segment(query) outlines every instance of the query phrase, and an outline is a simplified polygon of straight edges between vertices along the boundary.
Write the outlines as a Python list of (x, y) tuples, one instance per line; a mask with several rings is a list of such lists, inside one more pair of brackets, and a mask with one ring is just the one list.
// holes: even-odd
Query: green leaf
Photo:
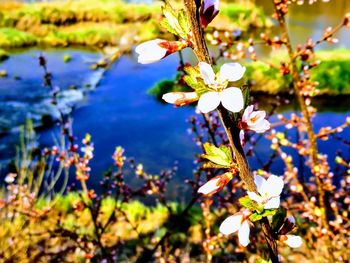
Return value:
[(231, 151), (229, 147), (224, 145), (220, 145), (222, 146), (219, 146), (220, 150), (224, 152), (226, 156), (230, 161), (231, 163), (233, 160)]
[(227, 168), (229, 167), (225, 166), (213, 163), (214, 162), (206, 162), (208, 163), (204, 163), (203, 166), (204, 169), (218, 169)]
[(165, 4), (165, 5), (162, 10), (164, 16), (167, 21), (168, 25), (171, 29), (171, 33), (176, 32), (175, 34), (181, 36), (181, 38), (184, 34), (180, 25), (179, 24), (178, 18), (171, 6), (169, 4)]
[(275, 214), (278, 211), (274, 209), (267, 209), (269, 210), (265, 210), (261, 213), (259, 213), (257, 212), (252, 214), (249, 218), (252, 222), (258, 221), (262, 219), (264, 217), (270, 216)]
[(199, 67), (197, 66), (195, 67), (191, 66), (186, 66), (185, 65), (184, 70), (186, 73), (187, 74), (195, 78), (199, 78), (201, 75), (199, 69)]
[(257, 203), (249, 198), (249, 196), (245, 196), (239, 199), (239, 203), (244, 207), (249, 209), (253, 211), (257, 210), (259, 207)]
[(209, 143), (206, 143), (202, 146), (204, 146), (205, 153), (208, 155), (212, 155), (221, 157), (223, 159), (228, 159), (225, 152), (219, 148), (214, 145)]
[(219, 156), (211, 155), (207, 155), (203, 154), (202, 156), (201, 154), (201, 157), (207, 159), (215, 164), (220, 165), (218, 166), (222, 166), (222, 168), (229, 168), (230, 166), (230, 162), (229, 162), (221, 157)]
[(242, 88), (243, 97), (244, 99), (244, 104), (246, 108), (250, 103), (250, 90), (249, 86), (245, 85)]
[(179, 35), (178, 34), (175, 30), (169, 23), (167, 19), (163, 19), (160, 21), (160, 25), (169, 32), (175, 35)]
[(261, 220), (263, 216), (257, 213), (253, 213), (249, 218), (249, 219), (251, 222), (255, 222)]
[(183, 9), (179, 11), (178, 20), (180, 26), (184, 35), (185, 36), (181, 36), (186, 39), (190, 31), (190, 25), (188, 17), (185, 11)]

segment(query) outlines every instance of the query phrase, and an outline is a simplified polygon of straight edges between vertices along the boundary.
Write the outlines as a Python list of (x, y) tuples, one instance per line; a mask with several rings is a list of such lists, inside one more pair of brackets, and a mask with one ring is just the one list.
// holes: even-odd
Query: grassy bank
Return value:
[[(319, 95), (350, 95), (350, 49), (337, 49), (339, 50), (325, 51), (320, 51), (316, 53), (316, 59), (321, 61), (321, 64), (311, 70), (310, 73), (312, 81), (316, 81), (320, 84), (317, 87), (320, 91)], [(278, 69), (272, 68), (268, 65), (260, 62), (254, 62), (247, 65), (247, 77), (255, 82), (252, 87), (252, 91), (261, 92), (272, 94), (287, 93), (290, 89), (289, 85), (290, 81), (290, 76), (282, 77)], [(269, 59), (273, 64), (278, 65), (277, 63), (285, 55), (281, 54), (275, 54)]]
[[(77, 0), (77, 1), (38, 3), (27, 4), (10, 2), (0, 3), (0, 47), (7, 48), (32, 46), (36, 45), (53, 46), (63, 46), (78, 45), (95, 46), (118, 45), (126, 39), (129, 45), (161, 36), (165, 38), (164, 32), (159, 26), (159, 20), (161, 16), (161, 2), (148, 5), (144, 4), (128, 4), (121, 1), (103, 0)], [(267, 26), (268, 22), (263, 11), (252, 4), (223, 3), (221, 12), (214, 25), (230, 29), (237, 29), (247, 30), (251, 28)], [(180, 6), (179, 2), (174, 4)]]

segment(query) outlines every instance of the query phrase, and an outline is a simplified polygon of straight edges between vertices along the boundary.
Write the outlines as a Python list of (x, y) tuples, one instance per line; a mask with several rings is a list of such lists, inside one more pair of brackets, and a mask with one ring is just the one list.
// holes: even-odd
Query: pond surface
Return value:
[[(86, 133), (91, 133), (95, 148), (94, 157), (91, 163), (92, 173), (90, 184), (97, 188), (102, 173), (112, 166), (112, 155), (116, 146), (120, 145), (125, 148), (127, 156), (134, 157), (137, 163), (143, 163), (147, 172), (154, 174), (173, 166), (176, 160), (178, 164), (178, 170), (174, 185), (170, 194), (173, 198), (180, 198), (183, 179), (192, 177), (192, 171), (195, 167), (192, 156), (200, 151), (186, 131), (190, 128), (186, 120), (195, 114), (193, 107), (174, 108), (170, 105), (160, 103), (146, 93), (160, 79), (170, 79), (175, 76), (179, 58), (176, 53), (155, 64), (147, 65), (137, 65), (135, 55), (124, 56), (106, 72), (89, 70), (92, 61), (98, 59), (100, 55), (91, 51), (65, 50), (45, 50), (45, 56), (48, 61), (48, 66), (54, 77), (53, 82), (67, 93), (61, 100), (61, 107), (68, 110), (72, 104), (79, 107), (73, 112), (74, 122), (74, 134), (80, 142)], [(0, 160), (6, 160), (14, 156), (19, 126), (28, 117), (40, 122), (42, 115), (56, 116), (57, 113), (48, 100), (49, 91), (42, 84), (43, 70), (36, 65), (40, 50), (33, 49), (28, 51), (12, 55), (9, 60), (0, 65), (0, 70), (6, 70), (9, 76), (0, 80)], [(311, 35), (318, 39), (325, 25), (336, 24), (339, 20), (342, 12), (349, 9), (349, 4), (345, 4), (327, 13), (327, 8), (310, 10), (313, 20), (305, 20), (308, 15), (303, 11), (299, 17), (298, 12), (292, 9), (295, 19), (290, 21), (291, 29), (298, 33), (292, 33), (293, 41), (304, 41), (307, 35)], [(334, 127), (342, 123), (349, 114), (349, 98), (331, 98), (315, 101), (320, 111), (313, 120), (316, 131), (325, 125)], [(254, 169), (260, 168), (268, 159), (271, 153), (268, 140), (259, 137), (259, 145), (254, 148), (255, 156), (249, 160)], [(337, 151), (342, 150), (345, 156), (350, 156), (349, 148), (338, 139), (318, 143), (322, 152), (327, 153), (332, 166)], [(57, 129), (49, 128), (39, 133), (41, 145), (51, 145), (53, 136), (57, 136)], [(344, 35), (346, 31), (344, 30), (337, 36), (340, 40), (339, 46), (350, 47), (349, 38)], [(271, 167), (273, 173), (279, 174), (283, 173), (283, 165), (281, 161), (275, 161)], [(294, 108), (289, 105), (276, 110), (288, 117)], [(258, 98), (261, 108), (269, 109), (267, 97)], [(191, 51), (186, 50), (184, 55), (189, 62), (196, 63)], [(73, 57), (70, 63), (63, 63), (63, 56), (68, 53)], [(342, 132), (343, 138), (350, 139), (350, 128)], [(295, 130), (289, 130), (288, 136), (297, 137)], [(271, 116), (271, 122), (277, 121), (275, 116)], [(350, 3), (347, 1), (339, 1), (343, 3)], [(283, 127), (276, 128), (283, 131)], [(98, 82), (98, 87), (94, 89)]]

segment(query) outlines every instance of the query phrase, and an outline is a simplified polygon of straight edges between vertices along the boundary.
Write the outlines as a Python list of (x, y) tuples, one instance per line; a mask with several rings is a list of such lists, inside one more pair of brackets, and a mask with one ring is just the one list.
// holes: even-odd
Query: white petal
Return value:
[(263, 184), (261, 188), (261, 192), (262, 196), (271, 197), (275, 197), (280, 195), (283, 189), (284, 185), (283, 178), (275, 175), (270, 175), (270, 176)]
[(205, 83), (205, 84), (209, 85), (211, 84), (215, 84), (215, 74), (212, 68), (208, 63), (204, 62), (199, 62), (198, 65), (199, 66), (201, 75)]
[(285, 235), (287, 236), (287, 240), (285, 241), (284, 242), (289, 246), (293, 248), (297, 248), (301, 246), (303, 242), (301, 238), (301, 237), (293, 235)]
[(249, 238), (250, 230), (249, 225), (247, 220), (245, 220), (242, 224), (239, 230), (238, 229), (238, 234), (239, 242), (242, 246), (246, 247), (249, 243), (250, 242)]
[(219, 106), (220, 102), (220, 97), (218, 92), (207, 92), (200, 96), (198, 103), (198, 109), (203, 113), (207, 113), (215, 109)]
[(242, 146), (243, 147), (245, 143), (245, 135), (244, 130), (241, 130), (239, 134), (240, 140), (240, 142)]
[(210, 180), (199, 188), (198, 191), (198, 193), (203, 193), (201, 194), (207, 195), (212, 192), (219, 188), (219, 185), (217, 184), (220, 180), (220, 177)]
[(238, 112), (242, 110), (244, 105), (244, 101), (242, 92), (239, 88), (233, 87), (229, 87), (231, 88), (227, 88), (220, 92), (220, 99), (223, 106), (228, 110), (234, 112)]
[(250, 114), (252, 113), (254, 109), (254, 105), (249, 105), (244, 111), (244, 112), (242, 116), (242, 120), (247, 123), (248, 123)]
[(263, 200), (263, 198), (259, 195), (257, 195), (257, 194), (253, 192), (247, 191), (247, 193), (250, 199), (258, 203), (259, 204), (261, 204)]
[(291, 224), (295, 225), (295, 218), (292, 216), (288, 216), (287, 219)]
[(262, 176), (256, 175), (254, 175), (254, 181), (256, 186), (259, 193), (262, 194), (261, 190), (262, 186), (266, 180)]
[(269, 199), (269, 201), (265, 203), (264, 208), (265, 209), (275, 209), (279, 208), (280, 204), (280, 198), (278, 195), (277, 197), (273, 197)]
[(254, 125), (258, 123), (263, 120), (266, 116), (266, 112), (264, 111), (253, 111), (249, 116), (247, 124), (250, 126), (250, 125)]
[(231, 234), (239, 230), (241, 226), (243, 217), (243, 215), (239, 214), (238, 214), (227, 217), (220, 226), (219, 230), (222, 234), (227, 235)]
[(147, 64), (152, 63), (158, 61), (163, 58), (166, 54), (168, 50), (159, 46), (159, 43), (164, 42), (167, 40), (155, 39), (143, 43), (139, 45), (135, 48), (135, 52), (139, 55), (138, 58), (138, 62), (142, 64)]
[(235, 81), (240, 80), (243, 76), (246, 70), (244, 66), (242, 66), (238, 63), (226, 63), (222, 65), (220, 69), (220, 74), (219, 76), (221, 81), (227, 81), (225, 80), (231, 81)]
[(258, 133), (263, 133), (270, 129), (271, 128), (270, 123), (268, 120), (262, 119), (262, 120), (258, 122), (253, 125), (248, 126), (249, 129)]
[(193, 100), (197, 98), (199, 96), (195, 93), (197, 92), (169, 92), (171, 93), (167, 93), (162, 96), (162, 99), (168, 103), (169, 103), (173, 104), (178, 102), (180, 100)]

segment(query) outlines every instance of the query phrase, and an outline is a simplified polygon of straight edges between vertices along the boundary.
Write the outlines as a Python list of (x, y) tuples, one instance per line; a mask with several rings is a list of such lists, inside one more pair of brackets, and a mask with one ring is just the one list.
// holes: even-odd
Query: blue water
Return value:
[[(91, 133), (95, 148), (95, 157), (91, 163), (92, 173), (91, 184), (97, 186), (102, 173), (112, 165), (111, 157), (116, 146), (120, 145), (124, 147), (127, 155), (135, 158), (137, 162), (144, 164), (146, 171), (152, 174), (157, 174), (160, 170), (169, 168), (173, 165), (175, 160), (178, 161), (178, 172), (174, 181), (179, 185), (185, 178), (192, 178), (192, 171), (195, 167), (194, 161), (194, 154), (201, 152), (192, 140), (192, 136), (187, 133), (189, 125), (186, 121), (190, 116), (195, 115), (195, 109), (191, 107), (174, 108), (172, 105), (160, 103), (145, 92), (161, 79), (173, 78), (178, 64), (178, 56), (175, 54), (158, 63), (149, 65), (141, 65), (136, 63), (135, 56), (124, 56), (106, 72), (97, 89), (89, 95), (87, 103), (74, 112), (74, 132), (80, 141), (86, 133)], [(324, 125), (335, 127), (343, 123), (348, 113), (341, 103), (337, 103), (338, 107), (323, 105), (320, 112), (315, 116), (314, 125), (316, 131)], [(269, 147), (269, 142), (263, 135), (254, 150), (255, 155), (249, 159), (253, 169), (259, 169), (267, 162), (272, 152)], [(346, 157), (350, 155), (349, 148), (337, 140), (319, 141), (320, 151), (328, 154), (331, 165), (334, 166), (334, 159), (338, 150), (343, 150)], [(282, 160), (275, 160), (271, 167), (271, 171), (276, 174), (283, 174), (283, 165)], [(276, 110), (289, 117), (292, 109), (288, 106), (286, 110), (282, 108)], [(295, 139), (297, 134), (295, 129), (286, 131), (289, 137)], [(350, 129), (346, 129), (342, 134), (343, 138), (350, 138)], [(294, 150), (286, 150), (296, 158), (298, 158)], [(269, 104), (261, 104), (262, 109), (269, 109)], [(193, 56), (188, 52), (186, 56), (193, 62)], [(302, 165), (299, 169), (301, 173), (307, 171)], [(42, 135), (42, 139), (46, 138), (50, 132), (46, 132)], [(277, 122), (276, 116), (272, 116), (271, 122)], [(284, 131), (284, 127), (276, 127), (277, 130)], [(255, 134), (255, 139), (262, 136)], [(343, 98), (345, 105), (348, 99)], [(176, 190), (172, 193), (176, 196)], [(260, 100), (264, 100), (263, 96)]]

